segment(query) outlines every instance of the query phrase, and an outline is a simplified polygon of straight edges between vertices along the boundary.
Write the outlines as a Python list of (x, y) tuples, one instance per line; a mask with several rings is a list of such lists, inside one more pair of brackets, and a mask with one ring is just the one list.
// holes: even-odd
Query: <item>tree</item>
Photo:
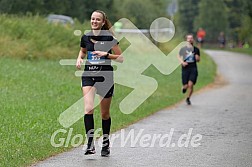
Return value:
[(130, 18), (133, 22), (141, 27), (144, 27), (149, 26), (152, 21), (158, 17), (166, 15), (166, 9), (167, 5), (170, 0), (144, 0), (146, 1), (138, 0), (126, 0), (122, 1), (114, 0), (24, 0), (26, 1), (18, 0), (0, 0), (0, 13), (17, 14), (25, 14), (29, 13), (34, 14), (46, 15), (51, 13), (67, 15), (76, 18), (78, 18), (81, 22), (89, 20), (92, 12), (97, 9), (105, 11), (109, 17), (109, 19), (113, 22), (123, 17)]
[(199, 4), (199, 14), (194, 21), (194, 30), (196, 30), (200, 27), (204, 28), (205, 29), (207, 34), (206, 39), (211, 42), (216, 42), (219, 34), (221, 31), (226, 32), (228, 27), (227, 7), (226, 6), (223, 0), (213, 1), (215, 0), (201, 0)]
[(201, 1), (199, 0), (178, 0), (178, 13), (176, 16), (175, 21), (177, 18), (177, 22), (176, 20), (178, 26), (176, 26), (184, 32), (187, 33), (191, 33), (195, 32), (194, 26), (194, 22), (195, 18), (198, 14), (198, 3)]
[(150, 0), (143, 0), (145, 1), (139, 0), (125, 0), (123, 1), (115, 1), (114, 6), (117, 9), (116, 14), (116, 19), (125, 18), (129, 19), (139, 28), (149, 28), (152, 22), (153, 21), (157, 18), (161, 16), (166, 16), (166, 11), (167, 1), (157, 0), (156, 1)]
[(252, 18), (248, 16), (243, 16), (242, 19), (241, 27), (238, 30), (238, 37), (239, 41), (245, 43), (243, 42), (248, 42), (251, 46), (252, 42)]
[(228, 7), (229, 10), (228, 14), (229, 12), (230, 31), (232, 35), (231, 38), (238, 42), (249, 42), (251, 45), (252, 43), (252, 4), (251, 0), (245, 0), (241, 1), (237, 0), (226, 0), (226, 3)]

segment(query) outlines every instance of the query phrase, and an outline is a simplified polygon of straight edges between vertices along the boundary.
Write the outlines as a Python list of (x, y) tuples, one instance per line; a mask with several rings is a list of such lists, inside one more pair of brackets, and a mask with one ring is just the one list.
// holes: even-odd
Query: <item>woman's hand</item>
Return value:
[(100, 51), (93, 51), (92, 54), (97, 55), (95, 56), (100, 57), (107, 56), (108, 52)]
[(81, 46), (81, 49), (80, 49), (76, 63), (76, 68), (81, 69), (81, 66), (83, 62), (83, 58), (85, 57), (86, 53), (86, 48), (82, 48)]
[(76, 68), (81, 69), (81, 64), (83, 63), (83, 59), (82, 58), (78, 58), (76, 62)]

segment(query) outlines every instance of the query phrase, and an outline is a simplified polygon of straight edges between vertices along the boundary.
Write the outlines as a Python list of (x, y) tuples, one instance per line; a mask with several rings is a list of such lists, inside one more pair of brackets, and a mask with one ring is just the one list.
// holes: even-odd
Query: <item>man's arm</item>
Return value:
[(200, 62), (200, 50), (198, 48), (195, 54), (195, 58), (197, 62)]
[(200, 62), (200, 56), (197, 54), (195, 54), (195, 58), (197, 62)]
[(188, 64), (189, 63), (185, 62), (184, 61), (180, 55), (178, 53), (177, 57), (180, 63), (183, 67), (187, 66)]

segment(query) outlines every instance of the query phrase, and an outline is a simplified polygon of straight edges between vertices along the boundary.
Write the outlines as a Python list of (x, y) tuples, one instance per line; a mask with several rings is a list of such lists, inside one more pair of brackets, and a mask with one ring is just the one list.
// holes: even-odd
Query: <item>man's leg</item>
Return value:
[(182, 88), (182, 92), (183, 94), (186, 93), (186, 92), (188, 88), (189, 74), (190, 74), (188, 70), (182, 70), (182, 86), (183, 84)]
[(197, 68), (193, 69), (192, 69), (189, 76), (188, 87), (188, 96), (186, 100), (187, 104), (190, 105), (191, 105), (191, 103), (190, 99), (193, 93), (193, 88), (197, 80), (198, 72), (197, 73)]
[(190, 80), (189, 79), (188, 86), (188, 99), (189, 97), (189, 100), (192, 95), (193, 91), (193, 87), (194, 83)]
[(188, 97), (186, 98), (186, 102), (188, 105), (192, 105), (191, 104), (190, 98), (193, 92), (193, 85), (194, 85), (192, 81), (189, 81), (188, 84)]
[(183, 94), (186, 93), (186, 92), (188, 88), (188, 84), (186, 84), (182, 86), (182, 92)]

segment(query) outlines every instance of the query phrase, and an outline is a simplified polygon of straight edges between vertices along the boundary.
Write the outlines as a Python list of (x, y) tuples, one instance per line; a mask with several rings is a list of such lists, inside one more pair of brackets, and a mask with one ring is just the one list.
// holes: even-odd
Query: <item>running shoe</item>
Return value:
[(187, 89), (186, 88), (182, 88), (182, 92), (183, 94), (186, 93)]
[(186, 100), (187, 105), (191, 105), (191, 102), (189, 96)]
[(87, 150), (86, 148), (84, 155), (89, 155), (97, 153), (95, 151), (95, 147), (93, 146), (87, 146)]
[(110, 153), (110, 148), (108, 147), (103, 147), (101, 151), (101, 156), (104, 157), (108, 157)]

